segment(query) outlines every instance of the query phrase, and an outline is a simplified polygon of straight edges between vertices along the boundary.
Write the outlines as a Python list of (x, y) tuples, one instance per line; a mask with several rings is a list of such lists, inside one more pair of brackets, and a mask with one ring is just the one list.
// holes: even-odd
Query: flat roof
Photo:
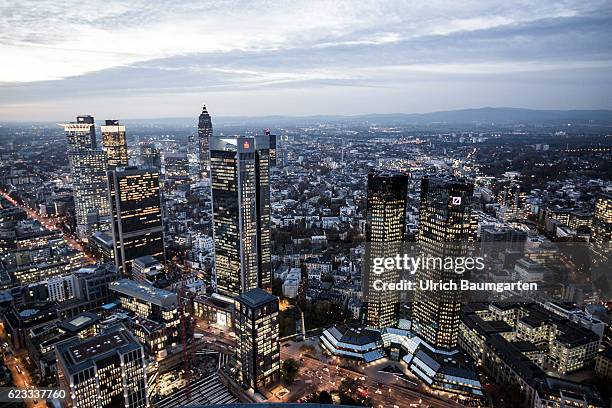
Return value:
[(256, 307), (261, 306), (268, 303), (277, 301), (279, 299), (266, 291), (260, 288), (254, 288), (238, 296), (237, 300), (242, 303), (246, 304), (251, 307)]
[(103, 359), (114, 354), (124, 354), (141, 348), (141, 346), (132, 334), (123, 325), (116, 325), (99, 335), (83, 340), (74, 337), (64, 342), (60, 343), (56, 346), (60, 363), (72, 374), (79, 372), (95, 364), (95, 362)]
[(57, 324), (59, 328), (72, 332), (77, 332), (84, 328), (88, 327), (98, 322), (100, 319), (98, 315), (94, 313), (90, 312), (83, 312), (67, 320), (60, 322)]
[(132, 261), (133, 263), (143, 267), (147, 267), (153, 265), (161, 263), (158, 259), (150, 255), (146, 255), (133, 259)]
[(177, 304), (177, 294), (166, 290), (154, 287), (154, 286), (141, 283), (128, 279), (123, 279), (109, 283), (109, 288), (114, 291), (129, 296), (148, 302), (161, 306), (171, 306)]

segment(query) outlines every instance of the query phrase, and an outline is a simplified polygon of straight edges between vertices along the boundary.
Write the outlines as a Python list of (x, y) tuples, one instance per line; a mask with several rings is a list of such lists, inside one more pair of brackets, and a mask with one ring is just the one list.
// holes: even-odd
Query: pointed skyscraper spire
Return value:
[(199, 116), (198, 129), (200, 168), (200, 173), (203, 178), (209, 178), (210, 172), (210, 154), (209, 149), (210, 141), (210, 137), (212, 137), (213, 131), (211, 117), (207, 110), (206, 105), (203, 105), (202, 112)]

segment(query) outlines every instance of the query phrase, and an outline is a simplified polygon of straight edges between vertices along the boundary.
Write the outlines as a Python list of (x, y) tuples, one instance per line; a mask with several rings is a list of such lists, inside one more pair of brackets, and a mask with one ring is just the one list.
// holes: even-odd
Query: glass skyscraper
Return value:
[(107, 157), (108, 168), (112, 170), (117, 167), (123, 167), (128, 165), (128, 157), (126, 135), (126, 130), (124, 125), (120, 125), (118, 120), (106, 120), (104, 125), (101, 126), (102, 140), (102, 145)]
[(131, 270), (131, 261), (141, 256), (150, 255), (164, 262), (163, 230), (159, 178), (159, 171), (152, 169), (143, 169), (136, 167), (126, 167), (108, 171), (108, 185), (112, 214), (112, 234), (115, 247), (115, 263), (125, 273), (129, 274)]
[[(417, 241), (423, 256), (434, 258), (458, 257), (466, 255), (467, 243), (474, 240), (477, 226), (471, 210), (472, 205), (473, 185), (463, 180), (450, 177), (423, 177), (421, 184), (419, 223)], [(448, 351), (456, 348), (458, 339), (462, 298), (461, 290), (420, 290), (417, 285), (413, 307), (413, 328), (415, 333), (437, 350)], [(456, 281), (467, 278), (456, 274), (453, 269), (446, 269), (432, 262), (430, 267), (421, 267), (416, 271), (417, 282), (429, 280), (435, 282)]]
[[(399, 172), (372, 170), (368, 173), (367, 191), (366, 258), (371, 259), (381, 257), (392, 257), (401, 252), (405, 234), (406, 222), (405, 223), (408, 176)], [(380, 275), (376, 275), (370, 270), (366, 270), (364, 285), (365, 291), (365, 321), (367, 326), (377, 328), (383, 328), (397, 325), (399, 309), (399, 291), (378, 291), (373, 289), (373, 282), (378, 279), (388, 282), (396, 282), (400, 276), (397, 270), (388, 270)]]
[(275, 134), (271, 134), (270, 130), (268, 129), (264, 129), (264, 134), (269, 137), (269, 161), (270, 167), (276, 167), (277, 165), (277, 137)]
[(603, 296), (612, 296), (612, 275), (610, 272), (612, 269), (612, 263), (610, 260), (610, 242), (612, 238), (612, 194), (606, 193), (602, 193), (597, 198), (595, 204), (595, 211), (593, 215), (592, 227), (591, 246), (591, 278), (598, 289)]
[(211, 177), (213, 210), (213, 228), (215, 248), (215, 271), (217, 291), (222, 295), (234, 297), (245, 291), (258, 287), (267, 289), (271, 288), (270, 243), (270, 198), (269, 175), (269, 145), (267, 136), (252, 137), (210, 138)]
[(278, 298), (259, 288), (255, 288), (238, 296), (235, 301), (236, 319), (235, 327), (237, 344), (236, 349), (236, 358), (237, 364), (236, 375), (238, 380), (243, 386), (257, 390), (265, 387), (269, 388), (277, 383), (280, 378), (279, 312), (279, 303)]
[(72, 175), (75, 210), (78, 237), (83, 240), (87, 240), (94, 232), (106, 229), (108, 225), (109, 209), (105, 174), (107, 169), (106, 156), (103, 150), (97, 150), (94, 120), (92, 116), (78, 116), (76, 122), (63, 124), (67, 139), (68, 149), (68, 159)]
[(210, 140), (213, 134), (213, 128), (210, 114), (209, 114), (205, 105), (204, 104), (201, 114), (199, 115), (198, 128), (199, 155), (200, 163), (200, 172), (203, 178), (210, 178)]

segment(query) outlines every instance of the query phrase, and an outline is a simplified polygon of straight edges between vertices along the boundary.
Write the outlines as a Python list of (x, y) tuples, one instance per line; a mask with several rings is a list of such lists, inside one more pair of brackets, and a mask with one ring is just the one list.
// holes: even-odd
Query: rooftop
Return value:
[(271, 302), (275, 302), (279, 299), (266, 291), (260, 288), (255, 288), (253, 289), (241, 294), (237, 299), (238, 301), (247, 305), (253, 308), (261, 306)]
[(114, 291), (135, 298), (161, 306), (171, 306), (177, 304), (177, 294), (172, 292), (149, 285), (126, 279), (123, 279), (109, 284), (109, 288)]
[(132, 262), (137, 265), (141, 267), (147, 267), (158, 264), (161, 262), (156, 258), (150, 255), (146, 255), (141, 257), (135, 258)]
[(67, 320), (58, 323), (57, 326), (62, 329), (69, 332), (77, 332), (98, 322), (100, 319), (98, 315), (94, 313), (90, 312), (83, 312)]
[(57, 351), (59, 358), (59, 362), (71, 373), (76, 373), (95, 364), (96, 362), (118, 353), (122, 354), (136, 350), (141, 348), (141, 346), (131, 333), (123, 325), (116, 325), (99, 335), (83, 340), (74, 337), (57, 345)]

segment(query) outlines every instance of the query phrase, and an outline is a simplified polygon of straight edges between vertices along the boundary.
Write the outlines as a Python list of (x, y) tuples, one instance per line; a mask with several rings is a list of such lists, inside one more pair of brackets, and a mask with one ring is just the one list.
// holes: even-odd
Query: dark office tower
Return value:
[(235, 326), (237, 342), (236, 349), (236, 358), (237, 364), (236, 375), (239, 382), (247, 388), (251, 388), (257, 391), (274, 386), (279, 381), (280, 373), (279, 317), (279, 303), (278, 298), (259, 288), (255, 288), (238, 296), (235, 300), (236, 321)]
[(127, 167), (108, 172), (108, 185), (112, 216), (112, 234), (115, 247), (115, 263), (124, 273), (129, 275), (131, 271), (131, 261), (139, 257), (150, 255), (165, 263), (163, 240), (163, 230), (160, 195), (159, 172), (152, 169), (141, 169), (137, 167)]
[[(401, 252), (404, 239), (406, 225), (405, 218), (406, 211), (408, 176), (398, 172), (372, 170), (368, 173), (367, 194), (366, 252), (366, 259), (389, 257), (394, 257)], [(374, 281), (395, 282), (399, 281), (399, 271), (390, 269), (377, 276), (369, 267), (364, 278), (365, 320), (367, 326), (377, 328), (383, 328), (397, 325), (399, 309), (399, 291), (378, 291), (373, 288)]]
[(213, 209), (213, 227), (215, 250), (215, 271), (217, 290), (222, 295), (234, 297), (241, 293), (257, 287), (271, 289), (270, 244), (270, 189), (269, 185), (268, 140), (266, 136), (252, 137), (211, 138), (211, 178)]
[(149, 406), (147, 395), (147, 384), (145, 372), (145, 361), (143, 348), (131, 332), (121, 325), (114, 325), (93, 337), (81, 339), (76, 336), (57, 344), (56, 349), (58, 380), (60, 387), (66, 391), (67, 398), (62, 403), (69, 407), (81, 408), (110, 408), (115, 407), (138, 408), (144, 408)]
[(85, 240), (94, 232), (106, 229), (108, 225), (109, 208), (105, 176), (107, 168), (106, 157), (103, 151), (96, 149), (95, 127), (93, 117), (89, 116), (78, 116), (76, 122), (63, 124), (67, 139), (68, 147), (68, 159), (71, 171), (75, 206), (75, 214), (77, 226), (77, 234), (80, 239)]
[(271, 133), (269, 129), (264, 129), (264, 134), (269, 137), (269, 161), (270, 167), (276, 167), (277, 165), (277, 136)]
[[(434, 259), (444, 259), (464, 256), (467, 249), (467, 242), (473, 241), (476, 225), (470, 211), (474, 186), (462, 180), (449, 177), (423, 177), (421, 184), (421, 193), (417, 242), (425, 258)], [(413, 325), (415, 333), (437, 350), (445, 351), (454, 349), (457, 344), (459, 328), (462, 294), (460, 290), (420, 290), (417, 285), (413, 307)], [(417, 282), (430, 280), (434, 282), (442, 281), (447, 282), (451, 280), (456, 282), (467, 277), (459, 275), (451, 268), (445, 269), (435, 262), (428, 262), (426, 267), (419, 267), (416, 276)]]
[(199, 151), (200, 167), (201, 176), (205, 178), (210, 178), (210, 140), (213, 134), (213, 128), (210, 114), (208, 112), (204, 104), (201, 115), (199, 115), (198, 128)]
[(140, 163), (141, 167), (145, 168), (154, 169), (160, 172), (161, 168), (161, 158), (160, 154), (158, 150), (153, 143), (144, 143), (140, 145)]
[(111, 170), (120, 167), (128, 166), (128, 157), (126, 136), (125, 125), (120, 125), (118, 120), (106, 120), (105, 125), (101, 126), (102, 140), (102, 145), (107, 157), (108, 168)]

